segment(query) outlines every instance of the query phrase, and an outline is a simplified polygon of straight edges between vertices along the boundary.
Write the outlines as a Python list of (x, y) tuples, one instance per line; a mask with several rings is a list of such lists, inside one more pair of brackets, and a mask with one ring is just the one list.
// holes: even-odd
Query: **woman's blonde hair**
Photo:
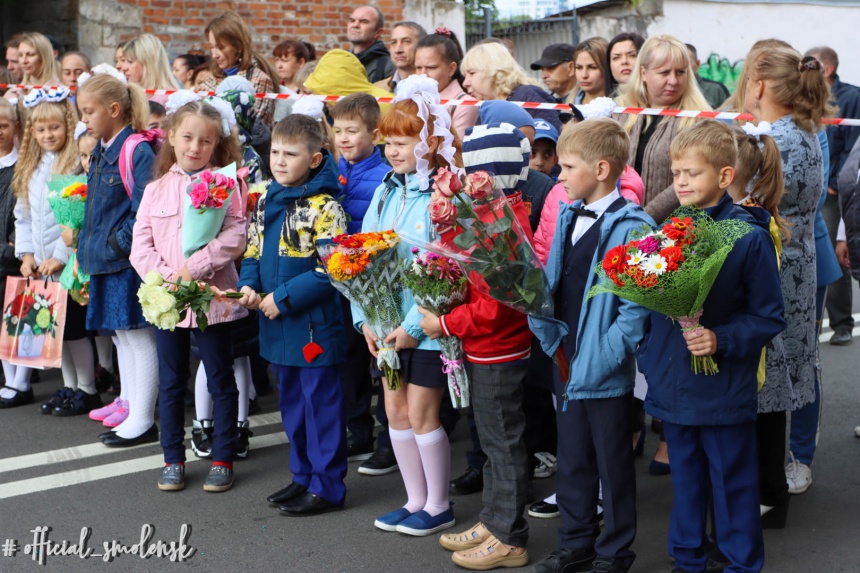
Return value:
[(41, 65), (41, 69), (37, 75), (30, 75), (24, 74), (22, 82), (27, 85), (51, 86), (60, 84), (60, 73), (59, 64), (54, 58), (52, 45), (49, 39), (45, 35), (35, 32), (20, 35), (19, 45), (25, 43), (34, 48), (40, 59)]
[(18, 161), (13, 175), (12, 186), (16, 196), (26, 204), (28, 203), (29, 187), (30, 180), (45, 153), (31, 133), (31, 129), (36, 123), (51, 121), (58, 121), (63, 123), (65, 127), (65, 142), (61, 150), (57, 152), (57, 157), (53, 166), (53, 173), (62, 174), (74, 174), (80, 167), (77, 148), (74, 138), (74, 131), (79, 119), (68, 97), (60, 103), (43, 102), (28, 110), (23, 115), (25, 122), (22, 131), (22, 138)]
[(156, 36), (149, 34), (143, 34), (126, 43), (123, 48), (123, 59), (141, 62), (144, 68), (143, 75), (140, 85), (145, 89), (182, 89), (183, 87), (173, 75), (170, 63), (162, 42)]
[(464, 73), (468, 71), (481, 71), (490, 79), (491, 85), (498, 99), (507, 99), (515, 88), (521, 85), (539, 85), (517, 62), (505, 46), (495, 41), (474, 46), (466, 53), (460, 66)]
[[(211, 105), (202, 100), (196, 100), (188, 103), (179, 108), (175, 113), (169, 116), (165, 131), (175, 131), (188, 116), (194, 115), (210, 120), (218, 135), (219, 139), (209, 163), (216, 168), (224, 167), (234, 162), (241, 166), (242, 160), (242, 150), (235, 128), (229, 136), (224, 136), (222, 129), (222, 115)], [(157, 155), (153, 180), (160, 178), (165, 175), (176, 162), (175, 148), (171, 145), (169, 138), (165, 138)]]
[(126, 84), (107, 74), (97, 74), (77, 89), (78, 96), (92, 94), (96, 97), (107, 107), (114, 103), (119, 103), (123, 120), (126, 124), (130, 124), (135, 132), (146, 130), (149, 120), (149, 102), (142, 88), (134, 84)]
[[(227, 11), (213, 19), (204, 30), (207, 42), (210, 31), (217, 41), (221, 41), (236, 49), (238, 53), (238, 65), (240, 70), (244, 71), (255, 64), (270, 78), (276, 87), (281, 83), (277, 72), (265, 57), (253, 50), (253, 43), (250, 29), (240, 15), (234, 11)], [(213, 74), (217, 77), (224, 77), (224, 72), (213, 63)]]
[[(649, 69), (671, 62), (674, 66), (686, 68), (687, 81), (685, 89), (680, 99), (667, 109), (679, 109), (708, 111), (712, 110), (701, 91), (696, 80), (686, 45), (672, 35), (659, 35), (648, 38), (639, 51), (636, 62), (628, 83), (619, 86), (620, 95), (618, 99), (621, 106), (643, 108), (652, 107), (648, 97), (647, 90), (642, 74), (642, 68)], [(630, 114), (624, 126), (630, 134), (636, 125), (639, 116)], [(682, 118), (679, 127), (684, 128), (695, 123), (696, 118)], [(650, 121), (650, 117), (646, 117), (646, 124)]]
[[(746, 57), (737, 82), (735, 92), (719, 107), (720, 111), (744, 112), (744, 102), (747, 82), (749, 75), (747, 63), (754, 60), (757, 52), (763, 49), (778, 47), (791, 47), (788, 43), (778, 39), (766, 39), (755, 42)], [(739, 123), (746, 123), (740, 120)]]

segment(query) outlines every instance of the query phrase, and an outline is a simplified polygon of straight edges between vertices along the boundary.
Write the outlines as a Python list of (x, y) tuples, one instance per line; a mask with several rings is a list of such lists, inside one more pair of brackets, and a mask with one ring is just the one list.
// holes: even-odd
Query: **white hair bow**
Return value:
[(577, 106), (582, 115), (585, 120), (595, 118), (610, 117), (616, 108), (616, 104), (611, 98), (605, 97), (599, 97), (586, 104)]
[(95, 66), (88, 72), (84, 72), (78, 77), (77, 84), (79, 88), (81, 86), (87, 81), (96, 75), (103, 74), (108, 75), (116, 79), (125, 85), (127, 85), (128, 80), (124, 74), (109, 64), (102, 63)]
[(81, 121), (79, 121), (76, 126), (74, 136), (75, 141), (79, 140), (87, 131), (87, 125)]
[(232, 106), (226, 101), (217, 97), (210, 97), (203, 101), (217, 110), (222, 118), (222, 131), (224, 137), (228, 137), (231, 133), (232, 129), (236, 124), (236, 118)]
[(174, 113), (180, 108), (185, 105), (192, 102), (201, 100), (203, 98), (195, 92), (190, 90), (178, 90), (169, 96), (165, 105), (166, 110), (168, 115), (172, 115)]
[(322, 100), (319, 96), (305, 95), (300, 98), (293, 104), (292, 113), (306, 115), (318, 121), (322, 120), (324, 115), (324, 105)]
[(750, 122), (745, 123), (742, 127), (743, 130), (747, 135), (758, 138), (763, 135), (771, 135), (772, 131), (772, 124), (766, 121), (763, 121), (756, 125)]

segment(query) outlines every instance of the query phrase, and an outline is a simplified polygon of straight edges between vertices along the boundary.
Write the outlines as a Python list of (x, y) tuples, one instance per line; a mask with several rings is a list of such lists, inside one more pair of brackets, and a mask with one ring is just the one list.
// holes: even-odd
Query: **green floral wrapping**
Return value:
[[(85, 215), (86, 186), (87, 182), (85, 176), (58, 175), (54, 174), (48, 181), (49, 194), (48, 199), (51, 209), (58, 224), (79, 231), (82, 227)], [(81, 270), (73, 252), (60, 277), (60, 283), (69, 293), (72, 299), (83, 305), (87, 304), (89, 297), (89, 287), (90, 277)], [(73, 195), (69, 193), (75, 191)]]

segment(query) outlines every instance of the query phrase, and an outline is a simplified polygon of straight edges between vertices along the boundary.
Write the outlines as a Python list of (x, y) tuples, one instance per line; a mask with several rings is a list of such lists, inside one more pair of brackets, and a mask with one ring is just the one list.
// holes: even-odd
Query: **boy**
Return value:
[[(345, 496), (346, 453), (345, 430), (342, 415), (341, 364), (345, 358), (343, 348), (344, 328), (337, 294), (321, 267), (315, 246), (316, 240), (329, 239), (343, 233), (347, 223), (344, 212), (334, 197), (338, 193), (337, 170), (331, 155), (322, 148), (322, 136), (316, 121), (309, 117), (297, 114), (289, 116), (274, 126), (270, 159), (275, 180), (259, 200), (250, 223), (247, 248), (238, 285), (244, 295), (238, 302), (246, 307), (260, 310), (260, 354), (274, 366), (277, 373), (282, 421), (290, 441), (290, 466), (294, 482), (267, 498), (282, 514), (294, 516), (311, 515), (342, 508)], [(268, 293), (262, 300), (258, 292)]]
[[(537, 572), (568, 572), (619, 573), (628, 571), (636, 555), (629, 549), (636, 535), (635, 474), (630, 438), (635, 370), (634, 350), (642, 337), (647, 310), (613, 295), (586, 298), (597, 277), (593, 270), (609, 250), (628, 241), (631, 232), (654, 223), (639, 207), (623, 199), (615, 186), (628, 158), (629, 138), (619, 123), (609, 118), (595, 118), (566, 128), (559, 139), (557, 148), (561, 167), (560, 181), (573, 205), (561, 206), (546, 270), (555, 300), (555, 319), (530, 317), (530, 325), (546, 353), (555, 357), (560, 346), (570, 376), (556, 386), (557, 398), (558, 456), (557, 503), (564, 522), (559, 529), (559, 549), (535, 567)], [(597, 510), (600, 484), (602, 488), (605, 526), (601, 536)]]
[[(758, 572), (763, 568), (764, 554), (759, 502), (756, 430), (757, 404), (757, 372), (763, 347), (786, 326), (776, 257), (766, 215), (755, 217), (742, 207), (735, 206), (726, 191), (733, 179), (738, 147), (731, 127), (717, 120), (704, 120), (678, 134), (670, 147), (675, 192), (681, 204), (701, 207), (713, 220), (738, 219), (748, 222), (753, 229), (734, 244), (704, 304), (700, 329), (684, 334), (679, 325), (664, 315), (650, 312), (650, 332), (638, 350), (638, 365), (649, 382), (645, 411), (664, 421), (664, 433), (671, 456), (674, 502), (668, 538), (669, 553), (675, 557), (675, 573), (704, 573), (707, 559), (705, 530), (709, 481), (712, 489), (717, 544), (729, 561), (726, 572)], [(691, 355), (715, 357), (720, 372), (709, 376), (691, 372)]]
[(153, 101), (149, 101), (149, 110), (150, 110), (147, 128), (149, 130), (162, 128), (166, 119), (167, 114), (166, 109), (163, 105)]
[(541, 172), (548, 176), (553, 177), (557, 176), (557, 171), (556, 166), (558, 162), (558, 157), (556, 151), (556, 147), (559, 135), (558, 130), (551, 124), (543, 120), (534, 120), (535, 134), (531, 152), (530, 164), (530, 168)]
[[(338, 102), (330, 111), (333, 120), (334, 142), (341, 156), (339, 163), (341, 185), (343, 190), (341, 203), (349, 218), (347, 233), (360, 233), (363, 219), (374, 193), (390, 170), (377, 146), (380, 136), (377, 126), (380, 116), (380, 108), (374, 97), (366, 93), (354, 93)], [(373, 437), (374, 421), (370, 413), (372, 394), (372, 380), (369, 366), (372, 359), (363, 336), (352, 328), (346, 328), (347, 361), (344, 365), (344, 400), (347, 428), (351, 436), (347, 446), (349, 461), (363, 461), (358, 472), (367, 475), (383, 475), (398, 470), (388, 433), (387, 419), (381, 394), (375, 411), (382, 427), (377, 435), (377, 447), (374, 453)], [(346, 324), (352, 324), (349, 300), (341, 296)]]

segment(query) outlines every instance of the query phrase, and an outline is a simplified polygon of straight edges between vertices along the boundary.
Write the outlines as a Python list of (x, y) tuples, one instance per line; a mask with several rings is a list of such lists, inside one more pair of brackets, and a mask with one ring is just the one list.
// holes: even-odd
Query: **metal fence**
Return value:
[(539, 59), (544, 48), (550, 44), (561, 43), (577, 44), (579, 34), (577, 13), (573, 11), (572, 16), (552, 17), (539, 20), (519, 21), (493, 21), (488, 17), (484, 19), (466, 21), (466, 49), (470, 48), (478, 42), (487, 37), (499, 38), (510, 42), (513, 48), (514, 56), (520, 65), (540, 80), (540, 71), (532, 72), (529, 67), (531, 63)]

